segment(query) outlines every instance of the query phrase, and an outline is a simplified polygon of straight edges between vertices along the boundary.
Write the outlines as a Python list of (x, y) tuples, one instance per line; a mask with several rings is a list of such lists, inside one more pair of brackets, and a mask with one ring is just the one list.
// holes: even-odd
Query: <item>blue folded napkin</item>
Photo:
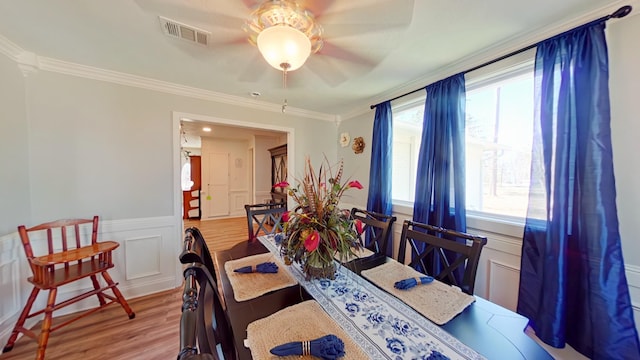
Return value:
[(245, 266), (234, 270), (234, 272), (243, 273), (250, 273), (254, 272), (263, 273), (277, 273), (278, 271), (278, 266), (273, 262), (263, 262), (265, 263), (261, 263), (254, 266)]
[(431, 283), (434, 279), (433, 277), (429, 276), (423, 276), (425, 277), (414, 278), (410, 278), (398, 281), (394, 283), (394, 287), (397, 289), (405, 290), (409, 289), (418, 285), (418, 280), (420, 284), (426, 284)]
[(333, 360), (345, 356), (343, 341), (335, 335), (331, 334), (314, 340), (301, 342), (292, 342), (280, 345), (273, 348), (269, 351), (274, 355), (280, 356), (299, 355), (311, 355), (326, 360)]

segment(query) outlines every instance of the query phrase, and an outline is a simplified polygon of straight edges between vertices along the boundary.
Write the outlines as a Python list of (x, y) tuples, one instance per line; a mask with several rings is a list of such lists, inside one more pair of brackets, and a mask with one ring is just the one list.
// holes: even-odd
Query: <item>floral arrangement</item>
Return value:
[(341, 210), (338, 205), (345, 191), (349, 189), (363, 189), (362, 185), (357, 180), (341, 182), (343, 171), (343, 163), (342, 159), (337, 165), (337, 170), (330, 167), (326, 158), (319, 170), (317, 175), (307, 156), (303, 180), (298, 181), (297, 187), (292, 187), (286, 182), (277, 183), (274, 187), (285, 189), (297, 205), (293, 210), (283, 214), (283, 239), (280, 245), (281, 252), (287, 264), (294, 262), (303, 265), (303, 270), (308, 278), (331, 278), (335, 276), (334, 258), (337, 254), (340, 260), (344, 260), (360, 248), (359, 234), (362, 228), (361, 224), (355, 224), (351, 218), (348, 210)]

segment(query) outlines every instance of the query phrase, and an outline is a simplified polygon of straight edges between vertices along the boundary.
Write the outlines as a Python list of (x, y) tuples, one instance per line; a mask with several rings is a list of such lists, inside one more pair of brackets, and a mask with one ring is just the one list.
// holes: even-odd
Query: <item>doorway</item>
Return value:
[[(182, 230), (184, 226), (182, 212), (182, 191), (180, 185), (180, 173), (181, 169), (180, 165), (181, 143), (182, 134), (180, 125), (182, 121), (198, 125), (207, 126), (216, 129), (220, 128), (224, 130), (214, 136), (233, 138), (239, 136), (238, 133), (252, 133), (258, 136), (279, 136), (285, 139), (293, 154), (294, 138), (294, 129), (286, 127), (268, 124), (263, 124), (223, 119), (202, 115), (174, 112), (173, 117), (174, 141), (174, 186), (175, 192), (174, 199), (174, 212), (176, 220), (176, 224), (180, 224), (179, 228)], [(254, 203), (256, 198), (256, 167), (260, 165), (259, 160), (255, 161), (259, 154), (255, 146), (249, 146), (246, 153), (248, 157), (246, 163), (250, 168), (248, 171), (249, 180), (247, 186), (249, 194), (247, 202)], [(293, 155), (288, 160), (288, 168), (293, 170)], [(202, 190), (206, 192), (207, 183), (202, 183)], [(201, 199), (203, 204), (207, 195), (203, 194)], [(226, 217), (220, 212), (218, 218)], [(227, 158), (227, 166), (231, 165)], [(221, 157), (213, 164), (217, 164)], [(208, 161), (203, 158), (203, 162)], [(228, 186), (232, 184), (228, 181)], [(225, 199), (229, 200), (228, 195)], [(227, 188), (227, 192), (231, 191)]]

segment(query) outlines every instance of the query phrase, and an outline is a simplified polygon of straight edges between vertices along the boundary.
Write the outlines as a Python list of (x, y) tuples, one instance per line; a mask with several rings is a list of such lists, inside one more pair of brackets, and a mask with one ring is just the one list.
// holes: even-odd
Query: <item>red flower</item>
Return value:
[(275, 188), (284, 188), (289, 187), (289, 183), (285, 181), (278, 183), (273, 186)]
[(317, 249), (319, 245), (320, 241), (320, 236), (319, 231), (315, 230), (305, 239), (304, 244), (304, 246), (308, 252), (311, 252)]
[(359, 181), (355, 180), (349, 182), (347, 188), (350, 188), (363, 189), (363, 187)]
[(290, 218), (290, 216), (289, 212), (283, 212), (281, 217), (281, 221), (284, 222), (288, 222)]
[(363, 233), (363, 224), (361, 220), (357, 219), (355, 221), (355, 226), (357, 231), (359, 235)]

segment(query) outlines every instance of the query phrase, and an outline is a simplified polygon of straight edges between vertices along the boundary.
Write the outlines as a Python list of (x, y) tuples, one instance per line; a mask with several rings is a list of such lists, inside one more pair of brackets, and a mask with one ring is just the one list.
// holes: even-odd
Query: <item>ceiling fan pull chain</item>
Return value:
[(284, 62), (280, 64), (281, 69), (282, 67), (283, 73), (283, 88), (286, 89), (287, 87), (287, 77), (288, 69), (292, 66), (288, 63)]

